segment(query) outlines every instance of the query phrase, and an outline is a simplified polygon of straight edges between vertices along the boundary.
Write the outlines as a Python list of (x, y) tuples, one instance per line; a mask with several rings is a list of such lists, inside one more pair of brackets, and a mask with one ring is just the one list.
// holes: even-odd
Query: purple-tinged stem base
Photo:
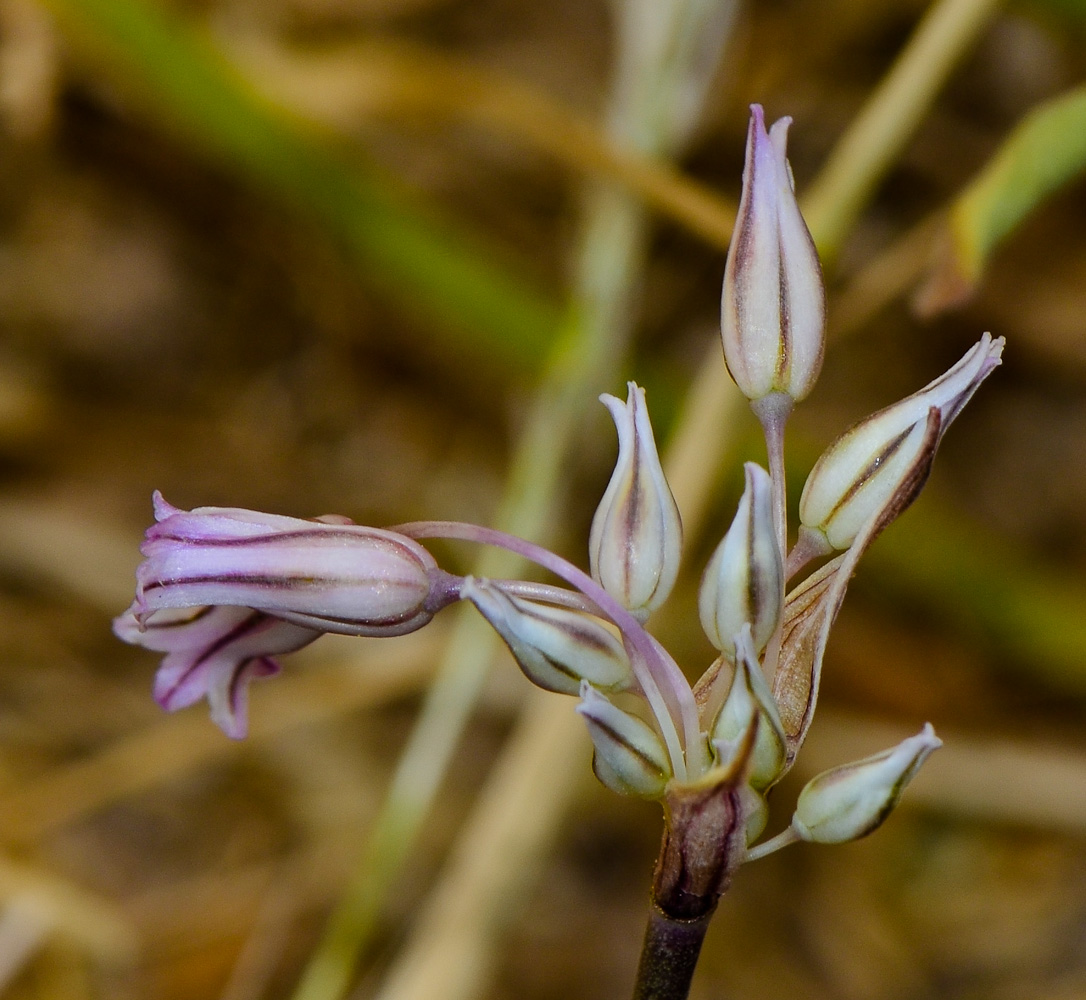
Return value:
[(667, 916), (654, 904), (650, 913), (643, 944), (632, 1000), (686, 1000), (705, 934), (712, 916), (712, 911), (693, 920), (677, 920)]

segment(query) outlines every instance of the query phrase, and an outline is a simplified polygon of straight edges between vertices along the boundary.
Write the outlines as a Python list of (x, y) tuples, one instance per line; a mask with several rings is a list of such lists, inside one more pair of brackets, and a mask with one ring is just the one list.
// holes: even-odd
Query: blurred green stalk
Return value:
[(949, 223), (954, 261), (959, 278), (970, 290), (978, 283), (991, 255), (1004, 239), (1048, 197), (1073, 177), (1081, 175), (1086, 168), (1086, 86), (1080, 86), (1033, 108), (1005, 141), (979, 174), (957, 198), (951, 210)]
[[(1038, 566), (1036, 558), (991, 530), (930, 503), (921, 503), (903, 517), (901, 525), (881, 537), (866, 557), (880, 589), (930, 608), (933, 617), (952, 623), (955, 629), (981, 638), (997, 662), (1029, 681), (1041, 680), (1056, 690), (1078, 695), (1086, 694), (1086, 587), (1079, 576)], [(953, 553), (948, 552), (948, 539), (952, 539)]]
[(879, 181), (898, 159), (958, 61), (987, 24), (1002, 0), (940, 0), (932, 4), (890, 69), (836, 145), (803, 199), (804, 214), (825, 263), (831, 264)]
[[(347, 890), (338, 903), (294, 993), (294, 1000), (335, 1000), (347, 994), (358, 958), (371, 941), (383, 908), (411, 853), (501, 643), (494, 632), (473, 608), (460, 608), (456, 627), (402, 755)], [(555, 510), (561, 505), (561, 478), (569, 448), (599, 385), (609, 383), (624, 360), (626, 325), (614, 322), (624, 308), (622, 273), (635, 268), (643, 242), (643, 223), (627, 198), (609, 193), (609, 204), (591, 212), (587, 245), (592, 248), (591, 259), (582, 253), (582, 263), (608, 261), (610, 296), (586, 296), (583, 311), (574, 314), (564, 329), (516, 447), (504, 493), (494, 520), (496, 527), (549, 546), (554, 540)], [(486, 551), (473, 571), (481, 577), (513, 577), (525, 571), (524, 563), (504, 551)], [(583, 295), (587, 292), (584, 274), (578, 282)], [(600, 241), (616, 243), (609, 250)]]
[[(506, 487), (495, 520), (496, 527), (547, 545), (553, 543), (562, 497), (562, 473), (587, 411), (600, 387), (611, 385), (624, 364), (632, 319), (632, 298), (641, 269), (648, 229), (645, 211), (631, 195), (600, 183), (588, 186), (581, 242), (577, 250), (572, 285), (575, 306), (553, 349), (513, 457)], [(294, 994), (294, 1000), (338, 1000), (348, 990), (357, 960), (371, 940), (380, 912), (415, 843), (501, 642), (474, 610), (465, 608), (395, 773), (348, 889), (338, 904)], [(708, 28), (717, 20), (720, 45), (729, 20), (730, 0), (670, 0), (663, 26), (674, 34), (674, 46), (663, 45), (671, 36), (647, 39), (618, 14), (626, 35), (620, 40), (610, 133), (616, 145), (647, 154), (669, 154), (681, 143), (693, 123), (689, 115), (661, 113), (661, 102), (694, 98), (694, 109), (707, 82), (702, 64), (692, 71), (700, 76), (690, 81), (681, 53), (702, 53)], [(475, 569), (478, 576), (515, 576), (525, 570), (523, 563), (504, 552), (486, 552)], [(661, 0), (628, 5), (651, 17), (661, 17)], [(658, 51), (676, 60), (650, 63)], [(641, 43), (641, 50), (631, 50), (630, 40)]]
[(76, 52), (105, 74), (167, 130), (188, 140), (201, 155), (222, 165), (290, 207), (313, 217), (337, 240), (368, 282), (404, 309), (451, 336), (453, 346), (481, 362), (497, 363), (527, 374), (537, 369), (562, 322), (559, 307), (508, 266), (477, 236), (443, 218), (371, 165), (337, 151), (327, 135), (262, 97), (207, 37), (183, 20), (145, 0), (39, 0), (52, 13)]

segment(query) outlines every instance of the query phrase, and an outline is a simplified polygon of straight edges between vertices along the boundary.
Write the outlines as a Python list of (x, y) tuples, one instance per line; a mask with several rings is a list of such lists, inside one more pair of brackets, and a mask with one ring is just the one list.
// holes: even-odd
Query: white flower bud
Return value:
[(722, 295), (721, 328), (726, 365), (736, 384), (749, 399), (756, 400), (777, 391), (799, 401), (809, 393), (819, 375), (824, 351), (825, 301), (818, 253), (798, 208), (786, 153), (787, 133), (791, 118), (781, 118), (766, 132), (762, 108), (752, 104), (741, 199), (726, 266)]
[(639, 718), (618, 708), (585, 681), (580, 690), (582, 701), (575, 710), (585, 718), (594, 747), (593, 768), (600, 781), (610, 789), (620, 794), (656, 799), (661, 798), (673, 772), (662, 740), (650, 726)]
[(600, 397), (615, 421), (619, 440), (619, 451), (615, 469), (592, 522), (589, 545), (592, 576), (615, 598), (639, 618), (645, 618), (665, 601), (677, 577), (681, 553), (682, 529), (680, 516), (660, 463), (645, 403), (644, 390), (630, 382), (626, 404), (609, 394)]
[[(826, 450), (813, 468), (805, 484), (800, 503), (800, 519), (804, 528), (822, 533), (834, 549), (848, 548), (863, 524), (889, 501), (900, 489), (902, 477), (910, 470), (926, 444), (929, 410), (938, 412), (936, 443), (985, 378), (999, 365), (1004, 338), (992, 339), (988, 333), (949, 371), (916, 393), (854, 425)], [(923, 483), (919, 484), (900, 509), (904, 509)]]
[(775, 702), (757, 660), (750, 638), (750, 628), (748, 623), (735, 637), (736, 665), (731, 688), (711, 733), (711, 742), (725, 764), (743, 740), (752, 724), (758, 726), (749, 764), (748, 782), (756, 791), (768, 787), (780, 776), (786, 761), (786, 738)]
[(733, 638), (746, 623), (750, 623), (755, 651), (761, 653), (779, 623), (783, 601), (784, 577), (782, 558), (777, 541), (772, 502), (772, 485), (769, 475), (755, 463), (747, 463), (745, 467), (746, 485), (731, 526), (706, 567), (699, 594), (699, 612), (703, 629), (714, 646), (730, 656), (734, 653)]
[(632, 672), (627, 654), (620, 640), (599, 621), (585, 613), (528, 600), (506, 594), (499, 586), (487, 580), (467, 576), (461, 586), (461, 597), (471, 601), (506, 643), (524, 674), (536, 685), (546, 690), (577, 696), (585, 679), (596, 687), (612, 690), (628, 687), (632, 681)]
[(821, 843), (842, 843), (863, 837), (880, 826), (899, 801), (905, 787), (929, 755), (942, 745), (929, 722), (920, 733), (903, 741), (895, 747), (865, 759), (823, 773), (811, 780), (801, 792), (792, 822), (795, 832), (804, 840)]

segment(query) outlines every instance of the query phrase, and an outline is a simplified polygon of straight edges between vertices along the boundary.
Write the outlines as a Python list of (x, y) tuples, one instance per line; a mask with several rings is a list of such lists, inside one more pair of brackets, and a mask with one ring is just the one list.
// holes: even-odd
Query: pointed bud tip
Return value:
[(928, 722), (919, 733), (904, 740), (895, 747), (859, 761), (824, 772), (810, 781), (800, 794), (792, 822), (793, 829), (805, 841), (821, 843), (841, 843), (862, 838), (877, 829), (895, 808), (905, 789), (929, 755), (943, 745)]
[(677, 578), (682, 546), (681, 518), (660, 463), (643, 389), (630, 381), (626, 403), (606, 393), (600, 397), (615, 422), (619, 447), (615, 468), (592, 521), (588, 548), (593, 578), (635, 616), (645, 617), (665, 601)]
[(643, 720), (619, 708), (585, 680), (580, 687), (581, 701), (576, 710), (586, 722), (594, 747), (594, 770), (601, 782), (617, 793), (651, 799), (661, 798), (673, 773), (666, 750), (658, 734)]
[(154, 515), (156, 522), (160, 522), (173, 515), (181, 512), (180, 509), (166, 501), (161, 491), (156, 489), (152, 495), (152, 502)]
[(632, 668), (622, 643), (600, 620), (588, 614), (510, 595), (492, 581), (467, 577), (460, 585), (460, 597), (471, 601), (506, 644), (521, 670), (532, 683), (545, 690), (576, 696), (587, 682), (607, 691), (623, 690), (633, 683)]
[(784, 586), (783, 563), (777, 542), (771, 495), (772, 483), (769, 474), (755, 463), (745, 463), (745, 488), (731, 525), (705, 568), (699, 592), (699, 617), (705, 634), (718, 649), (729, 655), (733, 652), (732, 637), (746, 622), (751, 624), (755, 648), (763, 649), (777, 627), (782, 609)]
[[(826, 449), (809, 474), (800, 499), (800, 521), (805, 527), (822, 532), (835, 549), (849, 548), (860, 529), (871, 518), (886, 508), (889, 522), (909, 505), (922, 487), (942, 436), (989, 374), (1000, 365), (1005, 341), (986, 333), (950, 369), (922, 389), (853, 425)], [(932, 413), (937, 418), (933, 437), (930, 431)]]
[(742, 392), (754, 402), (773, 392), (785, 393), (796, 401), (810, 393), (820, 370), (824, 344), (825, 304), (820, 261), (796, 202), (786, 149), (790, 118), (781, 118), (766, 132), (763, 108), (752, 104), (739, 212), (725, 270), (721, 307), (721, 332), (727, 369)]

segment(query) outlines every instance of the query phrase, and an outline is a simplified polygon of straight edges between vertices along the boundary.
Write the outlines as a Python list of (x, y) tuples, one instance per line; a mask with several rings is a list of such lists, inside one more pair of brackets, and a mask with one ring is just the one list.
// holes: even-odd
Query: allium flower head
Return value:
[[(620, 440), (615, 468), (591, 524), (588, 557), (591, 573), (531, 541), (490, 527), (449, 521), (417, 521), (382, 530), (335, 517), (305, 520), (224, 507), (178, 510), (155, 494), (155, 523), (146, 533), (134, 605), (113, 624), (120, 638), (166, 654), (155, 681), (155, 697), (170, 711), (207, 696), (215, 720), (231, 737), (245, 734), (247, 684), (279, 669), (273, 655), (299, 649), (325, 632), (392, 637), (419, 629), (447, 604), (469, 600), (503, 639), (527, 678), (542, 689), (580, 696), (578, 711), (593, 741), (595, 774), (612, 791), (662, 802), (667, 823), (653, 883), (654, 914), (684, 931), (709, 916), (739, 866), (798, 840), (832, 843), (862, 837), (882, 822), (924, 760), (940, 744), (930, 726), (891, 750), (818, 776), (804, 788), (788, 828), (757, 843), (770, 816), (766, 799), (793, 765), (812, 724), (830, 632), (862, 555), (924, 485), (941, 435), (1000, 360), (1003, 342), (986, 335), (958, 364), (923, 390), (857, 424), (831, 445), (812, 470), (802, 494), (799, 537), (790, 551), (783, 430), (795, 402), (810, 392), (823, 360), (824, 298), (817, 252), (797, 207), (785, 150), (789, 118), (766, 130), (761, 107), (754, 105), (750, 124), (742, 199), (722, 292), (722, 331), (727, 367), (764, 427), (769, 471), (749, 462), (737, 514), (702, 577), (698, 608), (703, 629), (720, 654), (695, 685), (643, 623), (671, 594), (680, 567), (681, 518), (658, 455), (642, 389), (629, 382), (627, 400), (603, 395)], [(442, 570), (421, 542), (431, 538), (495, 546), (532, 562), (562, 582), (459, 577)], [(802, 576), (800, 572), (835, 549), (845, 550)]]

